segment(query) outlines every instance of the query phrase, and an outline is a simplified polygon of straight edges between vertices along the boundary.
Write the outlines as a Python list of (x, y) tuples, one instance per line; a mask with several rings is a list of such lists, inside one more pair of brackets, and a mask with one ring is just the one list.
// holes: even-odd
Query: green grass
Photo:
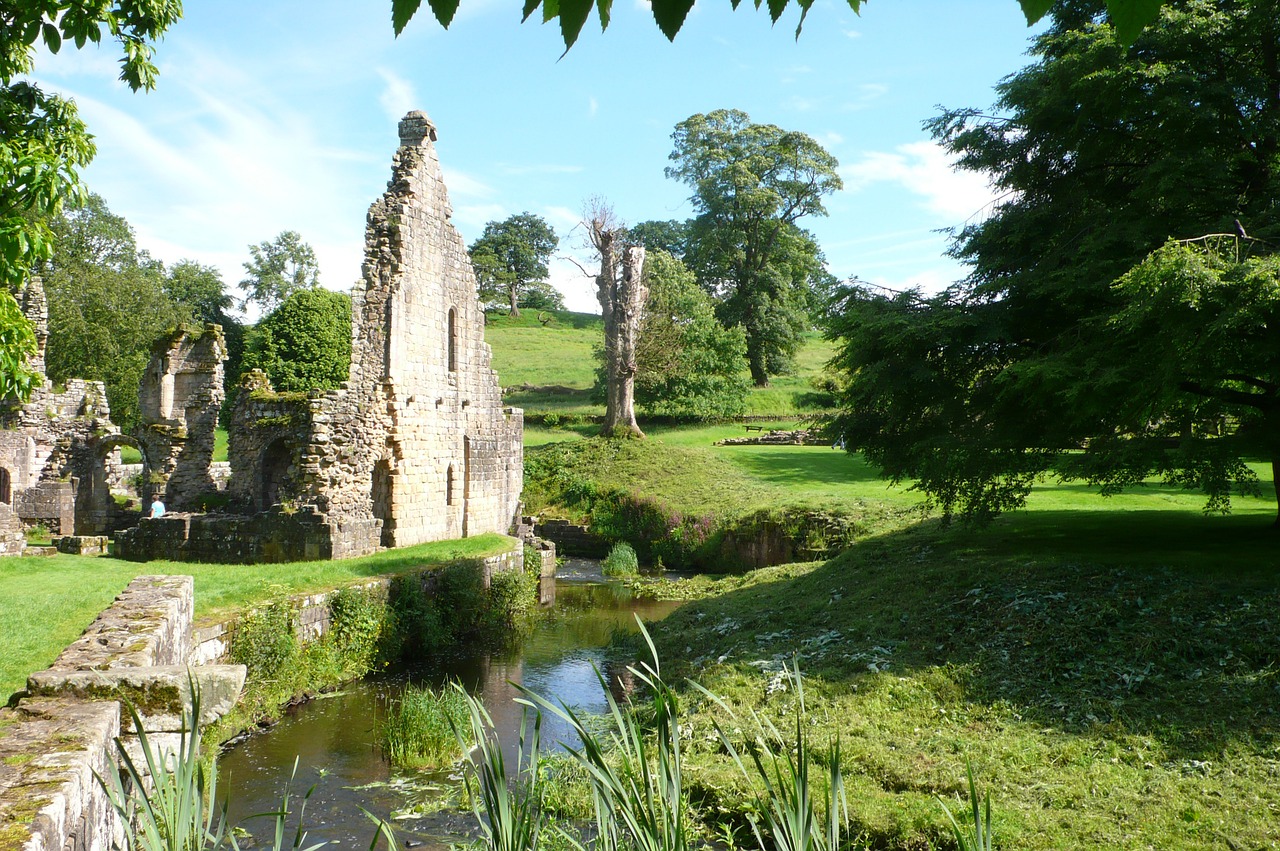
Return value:
[(0, 698), (21, 688), (30, 673), (47, 668), (66, 645), (73, 641), (135, 576), (145, 574), (175, 574), (195, 576), (196, 617), (206, 621), (282, 594), (297, 594), (337, 587), (378, 575), (406, 572), (420, 566), (503, 552), (511, 546), (511, 539), (495, 534), (454, 541), (445, 541), (386, 551), (358, 559), (263, 565), (219, 565), (157, 561), (141, 564), (109, 558), (62, 555), (38, 558), (0, 559)]
[[(228, 435), (227, 430), (218, 426), (215, 430), (215, 439), (213, 460), (217, 462), (227, 462)], [(125, 444), (120, 447), (121, 463), (126, 464), (137, 464), (143, 462), (140, 450), (133, 446)]]
[[(567, 416), (597, 417), (604, 415), (603, 403), (592, 402), (590, 391), (595, 381), (596, 360), (594, 351), (603, 341), (603, 325), (599, 315), (556, 311), (542, 312), (524, 310), (518, 320), (496, 313), (488, 315), (485, 334), (494, 354), (493, 364), (505, 389), (504, 402), (524, 409), (529, 416), (551, 413)], [(818, 332), (808, 332), (797, 355), (794, 373), (775, 377), (768, 388), (751, 388), (746, 415), (794, 417), (818, 412), (826, 403), (812, 384), (834, 352), (833, 344), (823, 339)], [(550, 318), (544, 326), (537, 317)]]
[[(1033, 511), (1001, 519), (988, 529), (943, 528), (934, 520), (878, 535), (829, 562), (771, 568), (701, 586), (715, 597), (686, 606), (654, 629), (668, 675), (691, 674), (739, 710), (756, 709), (783, 727), (795, 709), (791, 694), (778, 690), (782, 662), (800, 659), (815, 744), (839, 735), (855, 833), (864, 833), (875, 848), (915, 848), (945, 841), (950, 829), (933, 796), (940, 795), (958, 811), (965, 792), (965, 761), (971, 759), (980, 786), (993, 794), (998, 845), (1007, 848), (1262, 848), (1280, 842), (1280, 618), (1280, 538), (1255, 516), (1205, 517), (1189, 509), (1129, 512), (1078, 509)], [(687, 693), (695, 710), (691, 752), (696, 799), (708, 810), (741, 815), (742, 781), (709, 735), (716, 710)]]

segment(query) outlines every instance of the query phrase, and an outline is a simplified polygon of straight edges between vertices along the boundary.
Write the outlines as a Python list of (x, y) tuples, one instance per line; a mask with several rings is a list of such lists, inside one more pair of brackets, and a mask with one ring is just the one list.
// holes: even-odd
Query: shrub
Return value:
[(636, 552), (632, 546), (625, 542), (621, 542), (614, 545), (602, 563), (602, 572), (608, 576), (628, 576), (637, 574), (639, 565)]
[(293, 608), (286, 599), (277, 599), (243, 617), (237, 625), (231, 641), (230, 654), (233, 663), (246, 665), (251, 680), (265, 680), (274, 678), (286, 664), (296, 658), (298, 651), (298, 644), (293, 628)]
[(370, 590), (357, 588), (345, 588), (333, 593), (329, 599), (330, 639), (350, 678), (358, 677), (372, 669), (377, 658), (381, 641), (388, 619), (386, 606), (379, 596)]

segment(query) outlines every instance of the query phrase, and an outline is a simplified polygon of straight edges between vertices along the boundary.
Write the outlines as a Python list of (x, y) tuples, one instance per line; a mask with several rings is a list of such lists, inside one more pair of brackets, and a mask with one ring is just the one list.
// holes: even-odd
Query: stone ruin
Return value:
[(140, 436), (151, 477), (174, 514), (146, 520), (117, 536), (117, 555), (141, 560), (158, 557), (218, 561), (278, 561), (359, 556), (387, 547), (511, 530), (518, 518), (523, 471), (523, 412), (502, 406), (499, 384), (483, 334), (483, 312), (465, 243), (450, 221), (451, 208), (434, 145), (437, 130), (423, 112), (412, 112), (399, 123), (400, 142), (387, 192), (369, 208), (362, 279), (353, 292), (352, 355), (349, 379), (339, 390), (303, 394), (275, 392), (266, 376), (254, 370), (244, 377), (229, 426), (231, 477), (221, 498), (227, 510), (201, 515), (181, 511), (212, 490), (209, 469), (213, 423), (221, 397), (221, 335), (211, 332), (175, 338), (158, 347), (141, 392), (145, 422)]

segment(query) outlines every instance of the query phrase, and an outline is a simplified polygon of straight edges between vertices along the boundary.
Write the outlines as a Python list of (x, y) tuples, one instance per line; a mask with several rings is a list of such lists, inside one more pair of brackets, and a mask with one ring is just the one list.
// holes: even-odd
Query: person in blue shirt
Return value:
[(150, 508), (150, 518), (158, 518), (164, 516), (165, 512), (165, 506), (158, 495), (153, 501)]

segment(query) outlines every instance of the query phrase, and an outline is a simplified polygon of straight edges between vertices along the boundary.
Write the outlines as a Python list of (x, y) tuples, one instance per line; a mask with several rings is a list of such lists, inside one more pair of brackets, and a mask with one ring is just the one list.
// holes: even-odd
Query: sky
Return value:
[(392, 36), (389, 0), (186, 0), (184, 16), (158, 45), (159, 83), (150, 93), (134, 93), (118, 81), (117, 45), (38, 56), (35, 78), (76, 101), (99, 149), (84, 181), (135, 228), (140, 247), (168, 263), (187, 258), (218, 267), (232, 290), (243, 276), (249, 246), (295, 229), (317, 250), (323, 286), (348, 291), (360, 276), (366, 209), (385, 191), (400, 118), (411, 109), (423, 109), (438, 127), (438, 149), (459, 230), (470, 244), (489, 222), (528, 210), (548, 219), (562, 239), (550, 276), (571, 309), (598, 313), (593, 284), (567, 257), (587, 258), (578, 221), (587, 198), (608, 199), (624, 222), (692, 217), (689, 187), (665, 177), (674, 126), (691, 115), (728, 107), (746, 111), (754, 121), (810, 134), (838, 159), (845, 187), (825, 201), (829, 216), (799, 221), (816, 235), (833, 274), (899, 289), (916, 285), (932, 292), (963, 276), (964, 268), (944, 256), (947, 230), (983, 214), (993, 197), (983, 176), (956, 171), (921, 124), (944, 107), (990, 107), (998, 81), (1026, 65), (1030, 32), (1016, 0), (870, 0), (857, 16), (840, 0), (816, 0), (798, 40), (793, 36), (798, 13), (792, 8), (775, 27), (746, 1), (735, 13), (727, 0), (699, 0), (673, 44), (661, 36), (643, 0), (615, 0), (613, 22), (604, 34), (592, 20), (566, 55), (556, 23), (523, 22), (516, 0), (464, 0), (447, 32), (424, 5), (399, 38)]

